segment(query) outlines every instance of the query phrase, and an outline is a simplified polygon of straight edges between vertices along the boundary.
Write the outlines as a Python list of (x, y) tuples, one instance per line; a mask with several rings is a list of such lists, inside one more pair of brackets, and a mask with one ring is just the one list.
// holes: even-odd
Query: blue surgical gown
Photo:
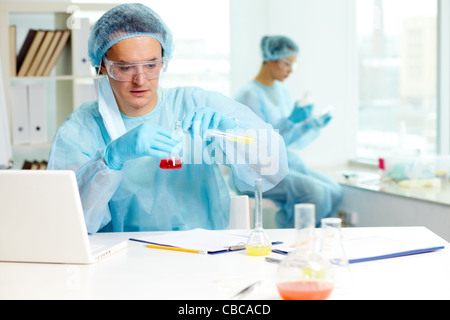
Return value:
[[(96, 100), (84, 104), (75, 110), (58, 130), (53, 141), (49, 159), (48, 170), (65, 169), (75, 170), (86, 221), (88, 232), (123, 232), (146, 231), (183, 230), (194, 228), (223, 229), (229, 224), (229, 191), (220, 167), (218, 163), (204, 164), (186, 163), (180, 170), (163, 170), (159, 168), (160, 159), (144, 157), (126, 162), (120, 171), (111, 170), (105, 164), (102, 157), (102, 151), (111, 141)], [(234, 174), (235, 183), (241, 191), (253, 191), (255, 178), (262, 177), (264, 188), (268, 191), (281, 181), (288, 171), (286, 151), (283, 139), (273, 130), (272, 126), (259, 119), (251, 110), (235, 101), (220, 94), (192, 87), (180, 87), (162, 90), (155, 110), (145, 116), (137, 118), (122, 116), (125, 127), (127, 131), (144, 122), (172, 129), (175, 122), (183, 120), (188, 111), (197, 107), (209, 107), (238, 119), (238, 129), (254, 128), (269, 131), (277, 141), (277, 152), (271, 155), (270, 162), (276, 162), (277, 170), (270, 174), (261, 175), (261, 168), (267, 165), (267, 158), (261, 167), (257, 161), (247, 164), (237, 164), (230, 160), (226, 164)], [(221, 146), (225, 153), (236, 144), (227, 141), (228, 146)]]
[(278, 129), (288, 147), (288, 155), (289, 173), (275, 188), (263, 193), (264, 197), (271, 199), (281, 208), (276, 215), (276, 223), (278, 227), (294, 227), (294, 204), (299, 203), (313, 203), (316, 207), (316, 224), (320, 225), (320, 219), (336, 215), (342, 199), (342, 189), (336, 181), (321, 173), (309, 168), (293, 150), (303, 147), (314, 139), (318, 134), (319, 128), (308, 127), (306, 122), (302, 134), (294, 131), (295, 124), (288, 119), (294, 107), (289, 91), (281, 82), (275, 81), (274, 86), (265, 86), (253, 80), (241, 87), (235, 95), (236, 100), (249, 107), (263, 120), (272, 124), (274, 128)]

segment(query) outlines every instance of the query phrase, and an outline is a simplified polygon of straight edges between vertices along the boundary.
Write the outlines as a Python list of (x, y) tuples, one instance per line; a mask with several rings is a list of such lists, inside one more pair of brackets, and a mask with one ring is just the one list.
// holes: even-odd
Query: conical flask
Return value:
[(323, 218), (321, 221), (321, 241), (320, 252), (323, 257), (329, 260), (332, 266), (334, 277), (334, 293), (341, 295), (351, 293), (353, 285), (352, 277), (347, 256), (346, 256), (342, 240), (341, 228), (342, 220), (339, 218), (332, 217), (330, 218)]
[(297, 204), (295, 207), (295, 226), (297, 234), (297, 239), (295, 251), (290, 252), (280, 264), (277, 271), (276, 280), (277, 288), (282, 298), (286, 300), (324, 300), (328, 298), (334, 288), (332, 270), (330, 262), (324, 258), (316, 251), (314, 241), (315, 217), (315, 204)]
[(265, 256), (270, 254), (272, 248), (270, 239), (265, 232), (263, 228), (262, 205), (262, 179), (256, 179), (255, 182), (255, 228), (251, 233), (247, 242), (246, 247), (246, 251), (248, 255), (253, 256)]
[[(180, 150), (180, 146), (176, 146), (178, 147), (175, 147), (172, 153), (170, 153), (169, 157), (160, 160), (160, 168), (163, 169), (181, 169), (182, 167), (182, 162), (179, 154)], [(181, 126), (182, 122), (180, 121), (176, 121), (175, 125), (175, 129), (171, 137), (180, 140), (182, 139), (183, 135), (182, 127)]]

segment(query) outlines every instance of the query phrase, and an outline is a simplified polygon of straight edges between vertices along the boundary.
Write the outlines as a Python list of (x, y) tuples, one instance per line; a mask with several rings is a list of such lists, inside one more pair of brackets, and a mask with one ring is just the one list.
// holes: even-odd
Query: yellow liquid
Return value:
[(211, 130), (207, 132), (208, 137), (209, 136), (216, 137), (239, 143), (250, 144), (254, 143), (254, 138), (251, 136), (242, 136), (231, 134), (216, 130)]
[(263, 245), (265, 246), (259, 245), (249, 245), (251, 246), (246, 246), (246, 251), (248, 255), (253, 256), (265, 256), (271, 253), (271, 245)]
[(254, 142), (254, 138), (250, 136), (237, 136), (235, 137), (225, 137), (226, 140), (242, 143), (248, 144), (252, 144)]

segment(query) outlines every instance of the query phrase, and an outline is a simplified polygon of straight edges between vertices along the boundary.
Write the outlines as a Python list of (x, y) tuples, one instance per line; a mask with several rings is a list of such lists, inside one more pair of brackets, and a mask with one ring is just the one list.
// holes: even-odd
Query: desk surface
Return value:
[[(25, 263), (0, 263), (0, 299), (166, 299), (170, 300), (185, 299), (201, 300), (222, 299), (227, 300), (247, 285), (262, 279), (264, 281), (245, 299), (280, 299), (274, 281), (277, 265), (265, 261), (264, 257), (250, 257), (243, 251), (214, 255), (204, 255), (147, 248), (141, 243), (129, 241), (128, 247), (92, 265), (68, 265)], [(354, 279), (354, 287), (351, 293), (343, 294), (333, 293), (329, 299), (450, 299), (450, 253), (448, 243), (424, 227), (397, 227), (393, 228), (343, 228), (343, 237), (366, 236), (391, 236), (404, 239), (422, 239), (446, 246), (444, 250), (419, 255), (353, 264), (350, 268)], [(293, 241), (296, 230), (267, 229), (272, 240)], [(103, 237), (128, 238), (137, 236), (135, 232), (97, 235)], [(283, 258), (280, 254), (270, 253), (272, 257)], [(247, 235), (250, 231), (241, 230), (236, 232)], [(141, 233), (138, 235), (148, 235), (153, 233)]]

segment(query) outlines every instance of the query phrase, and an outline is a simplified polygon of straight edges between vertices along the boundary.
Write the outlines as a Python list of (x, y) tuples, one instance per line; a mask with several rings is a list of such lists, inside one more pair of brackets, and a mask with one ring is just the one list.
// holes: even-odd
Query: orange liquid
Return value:
[(182, 168), (182, 163), (180, 159), (165, 158), (167, 159), (161, 159), (160, 166), (158, 166), (162, 169), (178, 169)]
[(281, 296), (285, 300), (326, 300), (329, 296), (333, 288), (333, 284), (328, 282), (309, 280), (305, 280), (301, 281), (285, 282), (277, 284), (277, 288)]

